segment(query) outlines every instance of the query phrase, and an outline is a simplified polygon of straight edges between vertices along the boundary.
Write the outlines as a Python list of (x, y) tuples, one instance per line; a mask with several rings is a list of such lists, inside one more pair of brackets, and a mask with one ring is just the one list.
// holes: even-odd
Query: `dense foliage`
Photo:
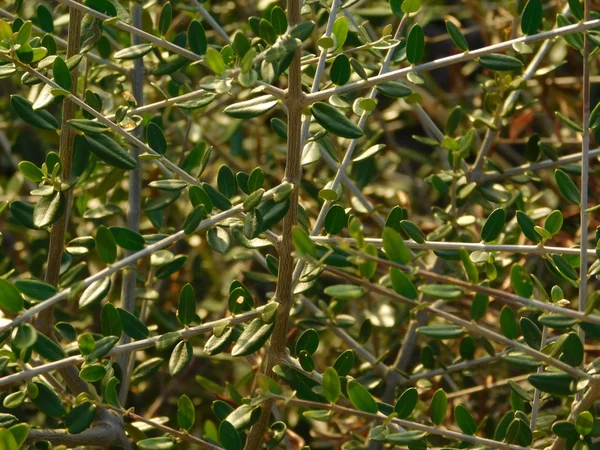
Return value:
[(43, 0), (0, 1), (0, 233), (0, 449), (109, 448), (155, 450), (204, 448), (234, 450), (321, 448), (367, 449), (398, 448), (600, 449), (600, 421), (595, 403), (600, 395), (600, 311), (598, 287), (600, 244), (596, 175), (600, 138), (600, 16), (591, 0), (498, 2), (415, 0), (171, 0)]

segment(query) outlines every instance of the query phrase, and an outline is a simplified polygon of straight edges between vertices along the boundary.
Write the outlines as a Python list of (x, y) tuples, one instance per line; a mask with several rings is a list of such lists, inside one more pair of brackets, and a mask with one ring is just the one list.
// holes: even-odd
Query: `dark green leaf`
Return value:
[(414, 65), (419, 63), (423, 58), (424, 54), (425, 42), (425, 38), (423, 30), (421, 26), (416, 23), (411, 29), (408, 35), (406, 47), (406, 54), (408, 62)]
[(485, 67), (491, 70), (496, 71), (511, 71), (521, 69), (523, 68), (523, 64), (521, 61), (514, 57), (501, 54), (490, 54), (479, 57), (479, 62)]
[(326, 103), (321, 102), (317, 102), (310, 108), (315, 119), (324, 129), (333, 134), (342, 137), (350, 139), (356, 139), (362, 137), (364, 134), (361, 128), (352, 123), (349, 119), (336, 108)]

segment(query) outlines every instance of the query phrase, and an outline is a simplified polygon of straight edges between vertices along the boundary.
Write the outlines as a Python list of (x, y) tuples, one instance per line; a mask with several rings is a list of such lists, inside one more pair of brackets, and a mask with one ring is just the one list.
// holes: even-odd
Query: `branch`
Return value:
[(507, 338), (493, 331), (471, 322), (457, 317), (449, 313), (432, 306), (424, 306), (416, 301), (400, 295), (395, 292), (359, 278), (337, 269), (329, 267), (324, 267), (326, 271), (352, 282), (374, 292), (377, 292), (398, 302), (407, 304), (414, 307), (419, 307), (434, 314), (434, 315), (464, 328), (472, 333), (491, 339), (507, 346), (512, 347), (535, 358), (540, 361), (557, 368), (575, 377), (579, 378), (590, 379), (591, 375), (579, 369), (572, 367), (565, 363), (549, 356), (528, 346)]
[[(297, 48), (288, 71), (288, 93), (284, 102), (288, 110), (287, 151), (284, 180), (294, 185), (287, 214), (283, 219), (281, 238), (278, 245), (279, 269), (276, 286), (275, 299), (279, 304), (275, 325), (265, 357), (265, 365), (264, 374), (271, 375), (274, 366), (287, 352), (286, 344), (287, 340), (289, 315), (294, 303), (294, 281), (293, 276), (294, 264), (292, 232), (298, 221), (299, 188), (302, 177), (301, 157), (302, 153), (302, 101), (304, 97), (302, 90), (301, 51)], [(260, 416), (256, 424), (250, 430), (245, 446), (245, 450), (258, 450), (261, 446), (270, 418), (272, 407), (272, 401), (267, 401), (264, 405)], [(287, 8), (288, 22), (292, 27), (301, 21), (301, 5), (299, 0), (288, 0)], [(330, 13), (330, 22), (335, 14), (333, 9)], [(334, 5), (339, 4), (339, 0), (334, 0)]]
[[(524, 447), (504, 443), (485, 438), (460, 433), (449, 430), (433, 427), (402, 419), (395, 418), (390, 420), (391, 423), (407, 428), (415, 430), (422, 431), (427, 433), (461, 441), (465, 441), (501, 450), (529, 450)], [(317, 409), (334, 411), (349, 415), (362, 417), (372, 421), (385, 422), (388, 418), (384, 415), (379, 415), (366, 412), (333, 404), (328, 404), (286, 397), (270, 393), (269, 397), (282, 401), (307, 407), (313, 409)]]
[[(141, 205), (142, 175), (141, 167), (138, 163), (137, 168), (129, 172), (128, 213), (127, 227), (132, 230), (138, 232), (141, 212)], [(121, 293), (121, 308), (133, 314), (135, 308), (137, 271), (135, 264), (124, 270)], [(134, 69), (131, 82), (134, 96), (138, 105), (144, 105), (144, 69), (143, 58), (137, 58), (134, 62)], [(118, 362), (124, 374), (120, 387), (119, 396), (120, 403), (124, 404), (127, 397), (130, 381), (130, 354), (125, 354), (118, 358)], [(132, 25), (138, 28), (142, 28), (142, 20), (143, 8), (141, 3), (135, 2), (132, 6)], [(131, 146), (130, 153), (135, 160), (139, 159), (139, 149), (135, 146)], [(139, 45), (143, 41), (137, 36), (131, 35), (132, 45)], [(124, 333), (121, 340), (122, 345), (128, 343), (132, 339)], [(138, 139), (142, 134), (142, 128), (138, 127), (133, 133)], [(133, 252), (127, 251), (125, 256), (130, 256)]]
[[(58, 360), (0, 378), (0, 386), (4, 386), (18, 382), (31, 379), (36, 376), (71, 366), (75, 366), (81, 364), (86, 360), (82, 355), (76, 355)], [(188, 339), (203, 333), (209, 332), (218, 326), (222, 326), (225, 323), (232, 325), (242, 323), (260, 316), (268, 305), (264, 305), (251, 311), (239, 314), (231, 317), (210, 322), (200, 325), (180, 330), (181, 339)], [(158, 335), (149, 338), (115, 346), (106, 355), (106, 357), (112, 357), (125, 355), (152, 347), (164, 336)]]
[[(187, 236), (182, 229), (180, 231), (157, 242), (146, 247), (142, 250), (122, 259), (114, 264), (87, 278), (78, 285), (78, 289), (83, 289), (94, 282), (111, 275), (121, 269), (130, 265), (139, 259), (150, 255), (158, 250), (169, 246)], [(74, 288), (69, 288), (58, 293), (46, 300), (38, 303), (8, 323), (0, 328), (0, 334), (29, 320), (37, 314), (42, 311), (69, 297)], [(240, 213), (243, 209), (243, 204), (238, 204), (230, 209), (222, 212), (202, 221), (196, 229), (195, 233), (213, 226), (224, 220)], [(279, 186), (265, 192), (263, 196), (263, 202), (272, 198)]]
[(372, 77), (366, 80), (359, 81), (334, 88), (327, 89), (316, 93), (306, 95), (305, 107), (315, 102), (325, 100), (334, 95), (339, 95), (370, 87), (376, 86), (385, 82), (399, 79), (407, 76), (409, 72), (419, 73), (433, 70), (459, 63), (467, 62), (488, 54), (505, 51), (513, 47), (514, 44), (525, 43), (530, 43), (552, 39), (557, 37), (593, 29), (600, 26), (600, 18), (550, 30), (533, 35), (524, 36), (460, 54), (454, 55), (406, 68), (400, 69), (384, 74)]

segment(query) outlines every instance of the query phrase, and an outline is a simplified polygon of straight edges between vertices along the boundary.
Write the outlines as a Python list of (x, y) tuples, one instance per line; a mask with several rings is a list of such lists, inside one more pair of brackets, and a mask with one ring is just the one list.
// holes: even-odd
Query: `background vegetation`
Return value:
[(0, 313), (0, 449), (34, 448), (215, 449), (303, 448), (360, 449), (402, 448), (599, 449), (600, 425), (595, 404), (600, 394), (597, 353), (600, 334), (597, 282), (600, 271), (596, 173), (600, 139), (599, 73), (600, 17), (592, 0), (498, 2), (414, 0), (350, 0), (232, 1), (6, 0), (0, 3)]

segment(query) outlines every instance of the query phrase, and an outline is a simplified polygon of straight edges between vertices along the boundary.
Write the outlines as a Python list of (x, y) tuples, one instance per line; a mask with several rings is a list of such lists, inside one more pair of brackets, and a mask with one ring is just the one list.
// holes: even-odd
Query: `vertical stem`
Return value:
[[(46, 274), (45, 281), (54, 286), (58, 285), (62, 255), (64, 246), (64, 237), (70, 214), (72, 195), (72, 189), (66, 192), (66, 205), (63, 215), (51, 228)], [(61, 178), (67, 182), (71, 177), (73, 153), (74, 131), (66, 122), (75, 117), (76, 106), (71, 100), (64, 98), (61, 122), (61, 131), (59, 145), (59, 151), (62, 169)], [(67, 59), (79, 53), (80, 49), (81, 18), (83, 13), (74, 8), (70, 8), (69, 18), (68, 41), (66, 56)], [(36, 324), (38, 330), (45, 334), (51, 334), (54, 320), (54, 308), (51, 307), (39, 314)], [(78, 69), (76, 67), (71, 73), (72, 84), (70, 92), (76, 96), (77, 88)]]
[[(298, 192), (301, 176), (302, 130), (302, 103), (304, 95), (302, 91), (300, 56), (301, 52), (297, 49), (288, 72), (288, 90), (285, 102), (288, 109), (288, 146), (285, 171), (285, 180), (291, 183), (294, 187), (290, 200), (290, 205), (287, 214), (283, 220), (282, 232), (278, 248), (279, 260), (279, 272), (275, 294), (275, 298), (279, 305), (275, 325), (270, 344), (265, 356), (266, 360), (264, 373), (270, 375), (275, 364), (287, 354), (286, 344), (288, 329), (289, 314), (294, 302), (293, 290), (294, 286), (293, 280), (294, 264), (293, 252), (292, 231), (297, 222)], [(255, 450), (260, 448), (270, 418), (273, 400), (270, 399), (264, 402), (261, 416), (249, 433), (245, 448), (247, 450)], [(287, 7), (288, 21), (291, 27), (300, 22), (301, 0), (288, 0)]]
[[(579, 311), (583, 312), (585, 308), (587, 296), (588, 266), (588, 217), (587, 213), (588, 201), (589, 173), (590, 131), (589, 125), (590, 107), (590, 45), (587, 32), (584, 32), (584, 39), (583, 62), (583, 85), (582, 98), (583, 102), (582, 111), (583, 121), (582, 160), (581, 189), (580, 214), (580, 274), (579, 297)], [(591, 4), (590, 0), (584, 0), (584, 20), (590, 20)], [(585, 344), (585, 333), (580, 327), (579, 336), (583, 344)], [(581, 399), (581, 392), (576, 398)]]
[[(129, 209), (128, 214), (128, 229), (138, 232), (141, 210), (141, 187), (142, 177), (141, 166), (139, 163), (137, 168), (130, 173), (128, 200)], [(135, 264), (124, 271), (122, 289), (121, 295), (122, 299), (121, 307), (126, 311), (133, 312), (135, 307), (137, 270)], [(136, 58), (134, 64), (134, 70), (132, 76), (133, 94), (137, 102), (138, 107), (143, 105), (144, 67), (142, 58)], [(132, 354), (127, 353), (120, 356), (118, 362), (125, 374), (121, 384), (119, 398), (122, 404), (125, 402), (129, 388), (131, 361)], [(132, 23), (134, 27), (142, 29), (142, 4), (135, 0), (135, 4), (132, 7)], [(140, 151), (137, 146), (131, 145), (130, 154), (138, 161)], [(138, 45), (143, 42), (140, 37), (132, 34), (132, 45)], [(130, 343), (131, 338), (124, 333), (120, 344)], [(141, 127), (134, 132), (138, 138), (142, 133)], [(128, 251), (126, 256), (130, 256), (134, 252)]]

